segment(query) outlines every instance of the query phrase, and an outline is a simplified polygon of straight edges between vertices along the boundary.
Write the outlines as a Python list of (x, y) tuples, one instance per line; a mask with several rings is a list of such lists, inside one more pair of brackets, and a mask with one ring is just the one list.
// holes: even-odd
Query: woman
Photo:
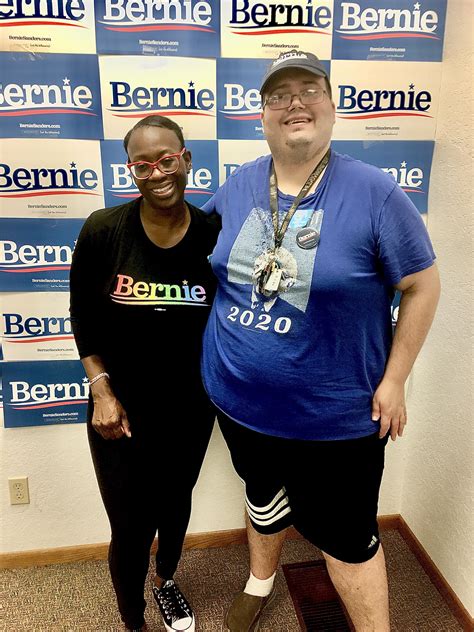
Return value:
[(217, 239), (218, 222), (184, 200), (187, 175), (191, 168), (191, 154), (185, 147), (180, 126), (164, 116), (149, 116), (139, 121), (123, 140), (129, 167), (141, 196), (132, 202), (94, 212), (85, 223), (76, 245), (71, 270), (71, 316), (78, 350), (90, 384), (88, 435), (97, 478), (111, 527), (109, 566), (122, 620), (128, 630), (146, 630), (144, 588), (149, 562), (150, 548), (157, 531), (159, 538), (153, 592), (167, 630), (194, 631), (193, 612), (173, 579), (180, 556), (191, 509), (191, 493), (197, 479), (212, 429), (215, 414), (202, 388), (198, 369), (202, 334), (215, 291), (215, 282), (208, 260)]

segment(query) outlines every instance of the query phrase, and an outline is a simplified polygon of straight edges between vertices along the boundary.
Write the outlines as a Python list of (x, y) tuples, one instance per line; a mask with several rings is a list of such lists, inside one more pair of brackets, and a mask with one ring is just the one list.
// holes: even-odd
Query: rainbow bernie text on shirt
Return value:
[(206, 299), (206, 292), (205, 288), (199, 285), (189, 286), (187, 281), (184, 279), (181, 285), (173, 284), (167, 284), (134, 280), (133, 277), (121, 274), (117, 274), (117, 280), (115, 288), (111, 294), (111, 298), (114, 302), (126, 305), (175, 305), (208, 306)]

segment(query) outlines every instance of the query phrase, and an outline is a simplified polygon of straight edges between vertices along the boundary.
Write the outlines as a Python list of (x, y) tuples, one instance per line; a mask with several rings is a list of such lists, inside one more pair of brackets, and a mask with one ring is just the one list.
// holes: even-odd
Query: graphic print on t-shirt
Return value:
[(209, 307), (207, 300), (206, 291), (204, 287), (200, 285), (189, 286), (188, 282), (185, 278), (180, 284), (171, 284), (155, 282), (149, 282), (135, 279), (131, 276), (124, 274), (117, 274), (113, 290), (110, 295), (113, 302), (122, 304), (133, 305), (178, 305), (201, 306)]
[(278, 298), (305, 313), (308, 302), (317, 248), (305, 249), (297, 246), (296, 235), (302, 227), (309, 227), (320, 233), (324, 214), (324, 209), (298, 209), (292, 219), (285, 235), (282, 246), (276, 253), (278, 262), (282, 272), (278, 292), (275, 296), (265, 297), (258, 289), (257, 276), (265, 261), (266, 253), (272, 249), (274, 244), (274, 232), (271, 213), (260, 208), (253, 208), (242, 226), (229, 255), (227, 269), (229, 283), (252, 284), (251, 308), (269, 312)]

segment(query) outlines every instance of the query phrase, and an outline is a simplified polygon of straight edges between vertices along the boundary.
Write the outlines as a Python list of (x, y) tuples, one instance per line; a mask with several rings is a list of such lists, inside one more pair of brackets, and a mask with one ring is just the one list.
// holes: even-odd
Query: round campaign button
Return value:
[(309, 227), (301, 229), (296, 236), (296, 241), (298, 246), (303, 249), (311, 249), (316, 247), (319, 243), (320, 235), (318, 231), (312, 228)]

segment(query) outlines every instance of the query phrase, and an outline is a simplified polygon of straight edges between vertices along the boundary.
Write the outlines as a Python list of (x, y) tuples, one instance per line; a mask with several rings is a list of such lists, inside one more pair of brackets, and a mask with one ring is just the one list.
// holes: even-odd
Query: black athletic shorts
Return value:
[(258, 433), (239, 424), (218, 412), (219, 425), (230, 451), (235, 470), (246, 486), (246, 507), (251, 523), (260, 534), (272, 534), (292, 525), (309, 541), (334, 558), (350, 563), (365, 562), (374, 556), (379, 546), (379, 535), (377, 521), (378, 498), (384, 465), (384, 452), (388, 437), (380, 439), (377, 432), (366, 437), (348, 440), (324, 441), (309, 441), (286, 439)]

